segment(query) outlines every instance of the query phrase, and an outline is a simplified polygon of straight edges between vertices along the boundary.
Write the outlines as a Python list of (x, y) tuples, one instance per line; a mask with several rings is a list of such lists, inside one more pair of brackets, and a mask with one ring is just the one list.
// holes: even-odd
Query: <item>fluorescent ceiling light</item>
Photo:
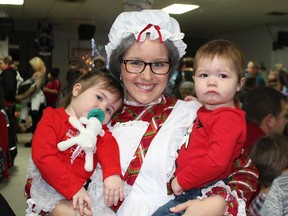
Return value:
[(199, 5), (185, 4), (173, 4), (169, 6), (162, 9), (164, 11), (170, 14), (182, 14), (195, 9), (199, 8)]
[(0, 4), (7, 5), (23, 5), (24, 4), (24, 0), (0, 0)]

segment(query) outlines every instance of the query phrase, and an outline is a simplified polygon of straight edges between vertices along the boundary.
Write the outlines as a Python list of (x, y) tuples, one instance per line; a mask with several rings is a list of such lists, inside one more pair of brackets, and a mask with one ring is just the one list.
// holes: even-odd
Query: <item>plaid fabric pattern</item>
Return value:
[(234, 163), (231, 175), (228, 177), (229, 179), (228, 185), (230, 186), (231, 190), (236, 190), (238, 194), (238, 196), (243, 198), (246, 202), (250, 203), (253, 195), (258, 189), (259, 187), (258, 179), (259, 175), (257, 168), (254, 165), (251, 160), (246, 154), (243, 154), (239, 156), (239, 157)]
[[(171, 112), (177, 100), (175, 97), (162, 96), (161, 102), (156, 104), (152, 106), (135, 106), (125, 105), (122, 112), (116, 115), (112, 120), (112, 125), (118, 122), (126, 122), (136, 120), (140, 120), (145, 121), (150, 123), (141, 141), (134, 154), (134, 159), (130, 163), (126, 172), (124, 175), (123, 180), (127, 182), (129, 185), (133, 185), (140, 171), (145, 156), (149, 148), (150, 144), (157, 132), (165, 121)], [(118, 206), (110, 206), (114, 211), (118, 210), (122, 203), (123, 202), (118, 202)], [(167, 194), (171, 194), (171, 188), (169, 182), (167, 185)]]
[(261, 192), (260, 192), (256, 198), (252, 201), (249, 207), (249, 212), (251, 216), (260, 216), (260, 214), (259, 214), (262, 207), (266, 199), (267, 195)]
[[(241, 154), (237, 160), (234, 163), (231, 173), (228, 178), (228, 184), (232, 191), (235, 190), (237, 193), (238, 197), (243, 199), (246, 203), (246, 212), (248, 216), (249, 214), (248, 207), (250, 202), (253, 195), (258, 189), (258, 172), (256, 168), (250, 159), (246, 154)], [(221, 188), (215, 188), (211, 191), (210, 195), (215, 195), (217, 194), (223, 197), (227, 201), (228, 209), (226, 215), (237, 215), (238, 211), (238, 205), (237, 201), (233, 196), (229, 195), (225, 189)]]
[(227, 213), (224, 215), (231, 215), (236, 216), (238, 212), (238, 206), (239, 206), (237, 201), (236, 198), (227, 192), (226, 189), (225, 189), (221, 187), (214, 187), (208, 194), (207, 192), (207, 196), (211, 196), (216, 195), (216, 194), (221, 196), (226, 200), (228, 209), (227, 208)]
[(133, 120), (140, 120), (145, 121), (150, 123), (141, 141), (134, 154), (133, 160), (131, 161), (129, 166), (123, 178), (129, 185), (133, 185), (139, 173), (145, 157), (151, 143), (154, 137), (171, 112), (176, 102), (176, 98), (172, 97), (164, 97), (163, 95), (161, 102), (157, 104), (149, 106), (135, 106), (125, 105), (124, 111), (116, 116), (112, 121), (112, 125), (117, 122), (125, 122)]

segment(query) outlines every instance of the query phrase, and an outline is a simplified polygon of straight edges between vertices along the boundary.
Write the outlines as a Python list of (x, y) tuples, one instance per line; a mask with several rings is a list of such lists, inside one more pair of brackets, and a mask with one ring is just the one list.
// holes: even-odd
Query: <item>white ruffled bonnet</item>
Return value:
[(186, 54), (185, 50), (187, 46), (182, 40), (184, 37), (184, 33), (181, 33), (180, 28), (178, 23), (175, 19), (171, 17), (165, 12), (161, 10), (141, 10), (143, 11), (124, 12), (119, 15), (114, 22), (112, 26), (108, 35), (109, 39), (109, 43), (105, 47), (107, 55), (107, 58), (109, 61), (112, 51), (118, 47), (122, 39), (130, 35), (130, 34), (134, 34), (137, 41), (144, 41), (146, 37), (146, 33), (150, 33), (150, 39), (153, 40), (160, 38), (160, 41), (166, 41), (168, 38), (176, 46), (179, 52), (180, 58)]

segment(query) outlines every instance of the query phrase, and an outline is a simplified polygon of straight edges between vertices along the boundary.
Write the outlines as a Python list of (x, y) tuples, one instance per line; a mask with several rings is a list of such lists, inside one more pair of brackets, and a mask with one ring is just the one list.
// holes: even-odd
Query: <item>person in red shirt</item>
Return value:
[(58, 80), (59, 70), (58, 68), (52, 68), (51, 71), (49, 71), (47, 76), (48, 82), (43, 89), (43, 91), (45, 95), (46, 103), (46, 107), (50, 106), (54, 108), (56, 107), (59, 97), (61, 90), (61, 83), (59, 79)]
[[(35, 213), (59, 211), (64, 215), (74, 215), (77, 211), (81, 215), (92, 215), (91, 210), (91, 200), (84, 186), (89, 185), (89, 179), (92, 175), (98, 162), (99, 162), (103, 170), (103, 174), (105, 201), (106, 205), (117, 204), (118, 200), (122, 201), (124, 196), (122, 186), (121, 173), (118, 144), (106, 125), (111, 119), (111, 118), (122, 106), (124, 94), (121, 84), (108, 74), (101, 72), (88, 72), (80, 77), (76, 82), (73, 87), (65, 102), (65, 107), (57, 108), (48, 107), (45, 110), (42, 118), (38, 124), (32, 140), (32, 159), (29, 164), (29, 171), (28, 176), (33, 179), (30, 192), (30, 197), (27, 201), (29, 207), (26, 212), (31, 214)], [(81, 148), (75, 158), (75, 152), (79, 149), (76, 144), (64, 151), (60, 151), (57, 146), (59, 142), (64, 141), (77, 136), (80, 132), (67, 120), (72, 116), (77, 118), (84, 117), (89, 118), (90, 112), (96, 108), (100, 109), (105, 113), (102, 123), (105, 134), (103, 137), (97, 136), (98, 139), (96, 147), (96, 151), (93, 157), (93, 170), (89, 172), (84, 169), (85, 159), (85, 153)], [(68, 205), (73, 207), (73, 213), (69, 212), (64, 213)]]
[(172, 181), (171, 185), (176, 198), (170, 201), (157, 209), (153, 216), (174, 215), (169, 209), (180, 203), (182, 203), (202, 195), (202, 189), (216, 184), (221, 180), (228, 181), (228, 177), (232, 170), (234, 160), (239, 157), (246, 139), (246, 127), (245, 114), (234, 101), (236, 93), (239, 91), (245, 80), (244, 75), (244, 57), (241, 51), (231, 42), (224, 40), (214, 40), (203, 45), (197, 52), (195, 56), (194, 67), (195, 73), (193, 77), (195, 84), (195, 92), (197, 97), (204, 105), (198, 110), (196, 119), (186, 133), (186, 137), (184, 142), (180, 149), (176, 164), (175, 178)]

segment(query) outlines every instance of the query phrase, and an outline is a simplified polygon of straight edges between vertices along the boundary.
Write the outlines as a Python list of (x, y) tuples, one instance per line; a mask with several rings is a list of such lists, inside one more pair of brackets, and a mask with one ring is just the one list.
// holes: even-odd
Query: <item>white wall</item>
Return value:
[(8, 56), (8, 42), (9, 38), (7, 36), (5, 40), (0, 40), (0, 57), (4, 57)]
[(277, 37), (278, 31), (288, 31), (288, 26), (282, 26), (272, 25), (274, 26), (269, 26), (256, 28), (237, 31), (220, 35), (217, 37), (225, 39), (230, 40), (237, 44), (244, 53), (247, 61), (253, 60), (259, 63), (263, 62), (267, 69), (268, 70), (272, 68), (276, 63), (283, 63), (288, 67), (288, 47), (286, 47), (281, 50), (277, 50), (273, 51), (273, 42), (277, 42)]

